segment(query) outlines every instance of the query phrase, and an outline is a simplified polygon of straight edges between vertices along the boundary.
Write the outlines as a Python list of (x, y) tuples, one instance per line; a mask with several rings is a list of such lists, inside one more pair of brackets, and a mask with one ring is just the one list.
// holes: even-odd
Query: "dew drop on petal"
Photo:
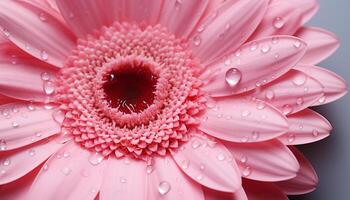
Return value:
[(283, 108), (283, 114), (286, 115), (291, 114), (293, 111), (293, 107), (291, 105), (287, 104), (288, 105), (284, 105)]
[(201, 142), (200, 141), (195, 139), (195, 140), (192, 141), (191, 146), (193, 149), (196, 149), (200, 147), (201, 146)]
[(301, 86), (305, 84), (306, 82), (307, 77), (306, 76), (305, 74), (301, 74), (297, 75), (295, 78), (294, 76), (293, 83), (297, 86)]
[(36, 154), (35, 150), (34, 149), (30, 149), (28, 152), (29, 155), (31, 156), (35, 156)]
[(166, 181), (162, 181), (159, 183), (158, 190), (161, 195), (164, 195), (168, 193), (171, 189), (171, 185)]
[(237, 86), (239, 82), (240, 82), (242, 78), (242, 74), (240, 70), (236, 68), (230, 68), (230, 69), (226, 71), (225, 78), (227, 84), (231, 87), (233, 87)]
[(327, 97), (323, 96), (317, 101), (322, 104), (326, 102), (326, 98)]
[(46, 15), (45, 13), (40, 13), (39, 15), (39, 19), (42, 21), (46, 21), (47, 20)]
[(0, 139), (0, 151), (5, 151), (7, 148), (7, 144), (5, 140), (4, 139)]
[(50, 79), (50, 74), (46, 72), (43, 72), (41, 75), (41, 79), (44, 81), (49, 81)]
[(64, 175), (68, 176), (71, 172), (72, 170), (68, 167), (64, 167), (61, 171)]
[(63, 122), (65, 118), (65, 113), (61, 110), (55, 110), (57, 111), (53, 112), (52, 116), (54, 120), (58, 123), (63, 123)]
[(247, 163), (248, 159), (246, 156), (242, 156), (240, 160), (240, 162), (244, 164)]
[(90, 164), (94, 165), (94, 166), (98, 165), (103, 161), (104, 157), (103, 155), (97, 152), (93, 154), (92, 154), (89, 159)]
[(3, 163), (4, 166), (9, 166), (11, 164), (11, 160), (7, 158), (7, 159), (4, 160)]
[(298, 49), (299, 48), (301, 47), (301, 43), (298, 39), (296, 42), (295, 40), (294, 47)]
[(146, 168), (146, 170), (147, 174), (151, 174), (153, 171), (154, 170), (152, 165), (148, 165)]
[(278, 44), (279, 42), (279, 38), (277, 37), (273, 37), (272, 40), (272, 44)]
[(201, 39), (199, 35), (198, 35), (194, 37), (193, 40), (195, 46), (199, 46), (201, 43)]
[(188, 160), (183, 160), (181, 163), (182, 170), (183, 169), (188, 169), (189, 165), (190, 165), (190, 161)]
[(262, 110), (265, 109), (266, 106), (264, 102), (258, 102), (257, 107), (258, 110)]
[(319, 131), (315, 129), (312, 131), (312, 135), (315, 137), (318, 137), (319, 135)]
[(283, 18), (279, 17), (275, 18), (273, 22), (273, 26), (277, 29), (281, 29), (285, 24), (285, 22)]
[(43, 61), (47, 61), (49, 57), (49, 56), (46, 51), (42, 51), (41, 54), (41, 58)]
[(18, 128), (19, 127), (19, 123), (15, 122), (12, 122), (12, 127), (14, 128)]
[(265, 54), (268, 53), (271, 49), (272, 48), (268, 45), (266, 44), (262, 46), (261, 51), (264, 55)]
[(244, 177), (248, 177), (251, 173), (251, 167), (247, 166), (243, 169), (242, 174)]
[(297, 98), (296, 104), (298, 105), (302, 105), (304, 102), (303, 98), (299, 97), (300, 98)]
[(243, 118), (244, 117), (247, 117), (251, 114), (250, 111), (246, 110), (243, 110), (241, 114)]
[(120, 177), (120, 183), (126, 183), (127, 182), (126, 178), (122, 177)]
[(43, 85), (43, 88), (46, 95), (50, 95), (54, 93), (55, 91), (55, 86), (53, 82), (49, 81), (45, 81)]
[(258, 43), (256, 42), (252, 42), (250, 49), (252, 51), (254, 51), (258, 49)]
[(273, 90), (269, 90), (267, 91), (266, 91), (265, 95), (266, 99), (271, 100), (273, 100), (275, 96), (275, 94)]
[(289, 143), (293, 143), (295, 140), (296, 136), (293, 134), (289, 134), (288, 137), (288, 139), (287, 139)]
[(226, 156), (222, 153), (221, 153), (217, 155), (217, 159), (220, 161), (224, 161), (226, 158)]

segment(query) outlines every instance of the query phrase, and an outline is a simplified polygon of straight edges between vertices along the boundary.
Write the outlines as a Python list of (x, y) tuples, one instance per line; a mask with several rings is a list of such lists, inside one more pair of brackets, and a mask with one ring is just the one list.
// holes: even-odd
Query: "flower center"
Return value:
[(147, 66), (143, 66), (142, 63), (138, 66), (132, 66), (126, 65), (112, 71), (105, 78), (105, 83), (103, 84), (103, 88), (106, 95), (105, 97), (111, 107), (116, 108), (120, 111), (127, 114), (134, 113), (139, 113), (143, 111), (147, 108), (153, 103), (155, 95), (156, 85), (158, 77), (154, 74), (152, 72)]
[(89, 149), (106, 156), (113, 154), (117, 157), (129, 156), (140, 159), (147, 160), (154, 155), (165, 155), (172, 149), (177, 148), (189, 138), (188, 132), (199, 124), (201, 113), (205, 108), (204, 104), (205, 100), (204, 95), (200, 88), (202, 83), (197, 77), (198, 63), (191, 53), (186, 50), (184, 41), (177, 38), (160, 25), (143, 28), (135, 24), (116, 23), (109, 27), (105, 27), (95, 34), (79, 40), (76, 48), (65, 64), (56, 80), (57, 86), (54, 95), (56, 102), (60, 103), (60, 109), (65, 115), (62, 132), (69, 133), (74, 137), (74, 141)]

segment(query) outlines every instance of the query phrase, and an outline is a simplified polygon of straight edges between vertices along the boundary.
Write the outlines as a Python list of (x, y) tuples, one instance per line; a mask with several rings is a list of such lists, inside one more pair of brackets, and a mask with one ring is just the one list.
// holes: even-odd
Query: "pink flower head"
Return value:
[(346, 93), (345, 81), (332, 72), (315, 65), (333, 53), (339, 47), (336, 37), (327, 31), (303, 26), (315, 13), (319, 7), (315, 0), (57, 0), (0, 0), (0, 27), (3, 33), (0, 44), (0, 199), (11, 200), (95, 200), (156, 200), (160, 199), (207, 200), (262, 200), (286, 200), (288, 195), (304, 194), (314, 190), (319, 179), (311, 165), (293, 145), (311, 143), (327, 137), (332, 129), (327, 120), (309, 108), (337, 100)]

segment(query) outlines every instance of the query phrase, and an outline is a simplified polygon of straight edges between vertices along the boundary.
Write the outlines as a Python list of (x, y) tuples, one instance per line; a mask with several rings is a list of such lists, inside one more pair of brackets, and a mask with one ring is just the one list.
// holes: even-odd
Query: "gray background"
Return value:
[[(315, 192), (306, 195), (290, 198), (294, 200), (350, 200), (350, 94), (335, 102), (315, 109), (326, 117), (332, 124), (334, 128), (330, 137), (322, 141), (313, 144), (305, 145), (300, 148), (313, 164), (319, 176), (320, 180), (319, 186)], [(330, 69), (340, 75), (350, 84), (350, 0), (319, 0), (320, 4), (320, 9), (318, 13), (309, 24), (311, 26), (318, 26), (330, 30), (338, 35), (341, 43), (341, 47), (334, 55), (319, 65)]]

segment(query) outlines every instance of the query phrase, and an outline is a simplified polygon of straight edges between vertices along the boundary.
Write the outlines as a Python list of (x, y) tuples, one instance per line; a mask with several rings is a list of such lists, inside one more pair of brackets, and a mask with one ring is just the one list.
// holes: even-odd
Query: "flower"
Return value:
[(287, 199), (286, 195), (304, 194), (315, 189), (318, 179), (311, 165), (293, 145), (315, 142), (328, 136), (332, 128), (328, 121), (308, 107), (322, 105), (336, 100), (346, 94), (346, 82), (335, 74), (315, 65), (333, 53), (339, 45), (336, 37), (323, 29), (302, 27), (317, 11), (318, 5), (315, 0), (190, 0), (75, 0), (2, 0), (0, 4), (0, 25), (3, 34), (0, 47), (0, 119), (0, 188), (1, 199), (126, 199), (261, 199), (262, 194), (267, 199)]

